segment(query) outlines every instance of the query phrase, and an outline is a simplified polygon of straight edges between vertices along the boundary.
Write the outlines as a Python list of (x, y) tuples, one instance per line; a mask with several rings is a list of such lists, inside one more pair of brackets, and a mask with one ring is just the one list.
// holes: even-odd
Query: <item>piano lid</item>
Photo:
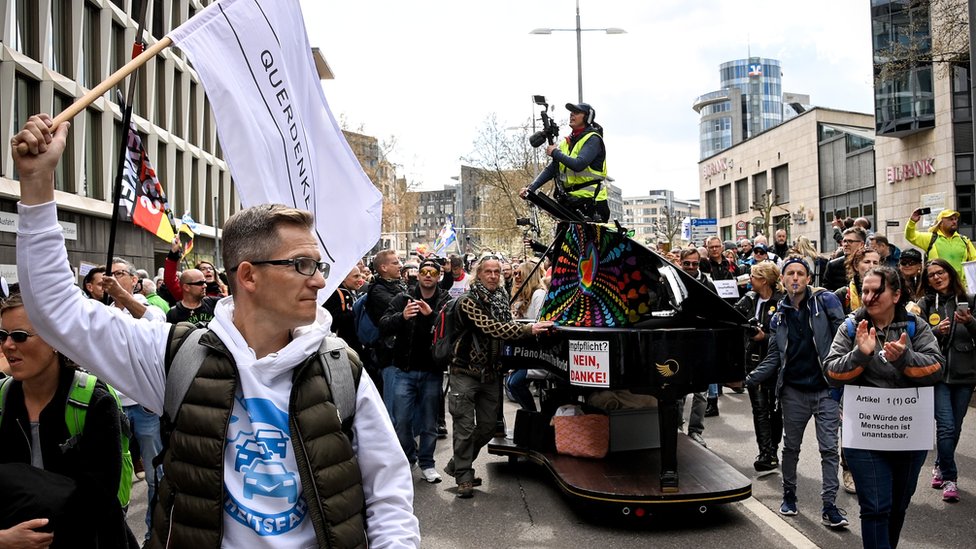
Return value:
[(710, 322), (745, 326), (748, 320), (725, 301), (662, 256), (631, 239), (618, 229), (601, 224), (563, 222), (558, 225), (550, 287), (540, 314), (541, 320), (551, 320), (562, 326), (625, 328), (630, 327), (640, 328), (643, 321), (666, 318), (688, 321), (705, 319)]

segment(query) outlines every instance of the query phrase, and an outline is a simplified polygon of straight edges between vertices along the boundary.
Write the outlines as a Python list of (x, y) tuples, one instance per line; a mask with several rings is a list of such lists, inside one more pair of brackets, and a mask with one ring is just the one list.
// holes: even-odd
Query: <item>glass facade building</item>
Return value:
[(874, 63), (875, 88), (876, 132), (880, 135), (899, 137), (935, 127), (935, 95), (933, 83), (933, 64), (931, 60), (931, 39), (929, 2), (913, 2), (882, 0), (872, 0), (871, 5), (873, 57)]
[(779, 124), (784, 120), (783, 108), (782, 73), (779, 61), (760, 57), (751, 57), (746, 59), (733, 60), (720, 65), (720, 89), (697, 97), (692, 108), (700, 115), (700, 158), (705, 159)]

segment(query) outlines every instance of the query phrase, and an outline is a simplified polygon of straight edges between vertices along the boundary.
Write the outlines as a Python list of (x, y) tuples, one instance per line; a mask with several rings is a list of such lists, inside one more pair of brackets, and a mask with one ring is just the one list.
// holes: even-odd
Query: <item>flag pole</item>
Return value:
[[(118, 155), (117, 170), (114, 182), (112, 219), (107, 250), (106, 268), (110, 273), (114, 256), (114, 249), (118, 227), (119, 213), (125, 157), (128, 150), (128, 141), (131, 124), (133, 97), (136, 85), (136, 78), (131, 78), (126, 95), (122, 100), (123, 114), (122, 122), (123, 134)], [(144, 45), (141, 38), (143, 31), (148, 4), (148, 0), (142, 0), (141, 11), (133, 46), (133, 61), (142, 57)], [(64, 116), (105, 84), (105, 81), (57, 116), (54, 122), (54, 127), (58, 125), (57, 119)], [(150, 57), (146, 57), (143, 61), (121, 76), (115, 83), (121, 82), (126, 76), (142, 66)], [(100, 92), (75, 110), (76, 114), (102, 94)], [(118, 75), (124, 69), (119, 69), (106, 82)], [(71, 114), (64, 120), (69, 120), (75, 114)], [(107, 87), (105, 91), (111, 88), (113, 84)], [(125, 66), (133, 65), (132, 61)]]
[(155, 43), (107, 78), (55, 117), (53, 123), (52, 130), (57, 128), (60, 124), (71, 119), (125, 78), (143, 65), (150, 59), (166, 48), (172, 45), (172, 41), (167, 35)]

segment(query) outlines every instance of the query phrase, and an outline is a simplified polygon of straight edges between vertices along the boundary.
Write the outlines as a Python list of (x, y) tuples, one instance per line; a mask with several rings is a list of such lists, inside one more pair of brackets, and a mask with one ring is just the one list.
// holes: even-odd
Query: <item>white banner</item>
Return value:
[(729, 279), (725, 280), (711, 280), (716, 289), (717, 295), (722, 298), (738, 298), (739, 294), (736, 279)]
[(898, 389), (885, 389), (848, 385), (844, 387), (842, 433), (842, 447), (887, 451), (908, 450), (931, 450), (934, 445), (934, 391), (932, 387), (925, 387)]
[(212, 104), (220, 142), (244, 207), (267, 203), (281, 203), (313, 212), (316, 223), (315, 230), (323, 260), (330, 264), (331, 272), (319, 300), (323, 300), (337, 287), (360, 257), (373, 247), (379, 238), (383, 197), (366, 176), (329, 109), (316, 72), (298, 0), (223, 0), (212, 4), (169, 35), (190, 58)]

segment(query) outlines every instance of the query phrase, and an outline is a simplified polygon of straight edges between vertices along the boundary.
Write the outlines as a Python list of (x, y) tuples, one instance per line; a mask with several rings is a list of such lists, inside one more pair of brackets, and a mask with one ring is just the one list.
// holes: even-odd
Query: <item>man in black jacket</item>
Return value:
[(861, 227), (855, 226), (843, 231), (841, 243), (843, 254), (836, 258), (829, 261), (825, 269), (823, 279), (823, 287), (830, 291), (834, 291), (843, 286), (847, 285), (849, 281), (847, 276), (845, 264), (846, 257), (865, 246), (866, 236), (865, 232)]
[[(365, 304), (366, 312), (375, 325), (378, 326), (394, 297), (406, 291), (406, 286), (402, 281), (400, 277), (401, 262), (395, 251), (391, 249), (379, 251), (373, 261), (374, 279), (368, 290)], [(393, 419), (393, 398), (392, 391), (388, 391), (387, 386), (392, 387), (395, 371), (392, 364), (393, 358), (392, 349), (393, 345), (392, 336), (381, 335), (380, 339), (373, 344), (371, 355), (373, 367), (381, 373), (380, 391), (388, 411)]]
[[(393, 361), (394, 371), (392, 387), (386, 392), (392, 396), (394, 425), (400, 444), (411, 465), (418, 464), (424, 479), (430, 483), (439, 483), (442, 479), (435, 469), (434, 454), (437, 437), (437, 412), (444, 370), (434, 364), (431, 354), (432, 330), (439, 311), (449, 299), (449, 293), (437, 286), (441, 265), (431, 260), (420, 263), (418, 285), (406, 293), (402, 293), (393, 298), (379, 325), (381, 334), (394, 336)], [(415, 433), (419, 434), (419, 449), (415, 438)]]

